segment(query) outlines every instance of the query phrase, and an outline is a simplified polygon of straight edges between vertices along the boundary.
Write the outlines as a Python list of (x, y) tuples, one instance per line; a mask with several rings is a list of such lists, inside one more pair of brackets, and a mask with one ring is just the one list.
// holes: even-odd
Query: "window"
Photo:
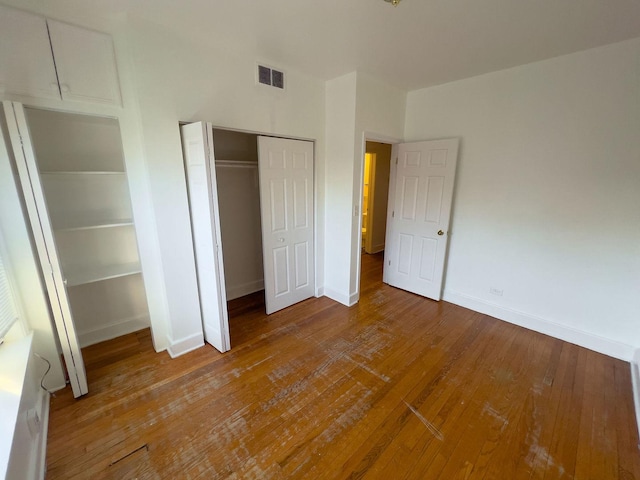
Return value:
[(4, 338), (4, 337), (17, 319), (18, 319), (17, 311), (14, 302), (12, 291), (1, 255), (0, 256), (0, 343)]

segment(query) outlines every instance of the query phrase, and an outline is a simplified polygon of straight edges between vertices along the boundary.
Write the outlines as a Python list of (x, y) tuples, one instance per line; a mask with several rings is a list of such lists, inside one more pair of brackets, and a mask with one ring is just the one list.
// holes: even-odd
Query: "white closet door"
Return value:
[(313, 142), (267, 137), (259, 137), (258, 141), (264, 273), (266, 312), (270, 314), (313, 296), (314, 292), (313, 191)]
[(3, 105), (13, 151), (17, 166), (22, 189), (33, 234), (46, 285), (48, 295), (74, 396), (78, 397), (89, 392), (84, 364), (72, 316), (66, 289), (66, 280), (63, 276), (46, 205), (35, 156), (22, 104), (5, 101)]
[(395, 145), (392, 157), (396, 159), (396, 164), (391, 171), (387, 233), (383, 281), (393, 286), (440, 301), (441, 294), (449, 224), (458, 150), (458, 139), (408, 143)]
[(212, 126), (207, 123), (199, 122), (181, 126), (185, 169), (187, 174), (188, 190), (200, 302), (205, 340), (221, 352), (229, 351), (230, 341), (224, 274), (216, 176), (214, 159)]

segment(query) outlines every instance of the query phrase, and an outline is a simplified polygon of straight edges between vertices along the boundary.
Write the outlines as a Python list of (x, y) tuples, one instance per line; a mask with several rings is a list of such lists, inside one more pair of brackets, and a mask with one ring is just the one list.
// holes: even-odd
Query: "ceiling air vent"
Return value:
[(258, 75), (257, 79), (259, 84), (263, 84), (284, 90), (284, 72), (262, 65), (258, 65)]

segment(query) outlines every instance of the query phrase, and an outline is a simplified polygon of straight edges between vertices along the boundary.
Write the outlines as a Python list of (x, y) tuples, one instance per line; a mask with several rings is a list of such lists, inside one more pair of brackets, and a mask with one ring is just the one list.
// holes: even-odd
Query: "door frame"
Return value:
[[(320, 241), (320, 231), (324, 236), (324, 229), (319, 228), (318, 201), (318, 172), (319, 162), (317, 161), (318, 147), (318, 140), (313, 138), (276, 133), (267, 133), (248, 129), (244, 129), (220, 125), (209, 122), (213, 130), (223, 130), (260, 136), (311, 142), (313, 145), (313, 156), (314, 160), (313, 171), (313, 194), (312, 192), (314, 219), (313, 223), (314, 235), (314, 253), (313, 257), (314, 263), (314, 294), (317, 299), (324, 295), (323, 278), (319, 278), (319, 267), (322, 267), (322, 272), (324, 271), (323, 266), (319, 264), (318, 245), (323, 245), (324, 243)], [(187, 123), (194, 123), (198, 120), (191, 122), (180, 122), (180, 126)], [(324, 251), (322, 257), (324, 259)]]
[(350, 294), (350, 305), (357, 303), (360, 297), (362, 234), (362, 219), (363, 207), (362, 203), (364, 187), (364, 156), (366, 152), (366, 141), (383, 143), (393, 145), (404, 142), (403, 139), (388, 136), (365, 130), (362, 134), (361, 146), (360, 151), (355, 160), (356, 163), (354, 171), (359, 173), (354, 177), (354, 191), (358, 193), (354, 197), (354, 202), (352, 206), (352, 211), (358, 211), (357, 233), (352, 240), (351, 272), (353, 273), (355, 268), (355, 288)]

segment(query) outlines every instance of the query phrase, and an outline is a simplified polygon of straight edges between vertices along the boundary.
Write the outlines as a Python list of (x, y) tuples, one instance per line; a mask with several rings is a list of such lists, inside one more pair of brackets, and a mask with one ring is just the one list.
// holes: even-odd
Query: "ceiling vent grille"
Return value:
[(257, 78), (259, 84), (261, 84), (274, 87), (279, 89), (284, 90), (285, 81), (283, 72), (267, 66), (262, 65), (258, 65)]

